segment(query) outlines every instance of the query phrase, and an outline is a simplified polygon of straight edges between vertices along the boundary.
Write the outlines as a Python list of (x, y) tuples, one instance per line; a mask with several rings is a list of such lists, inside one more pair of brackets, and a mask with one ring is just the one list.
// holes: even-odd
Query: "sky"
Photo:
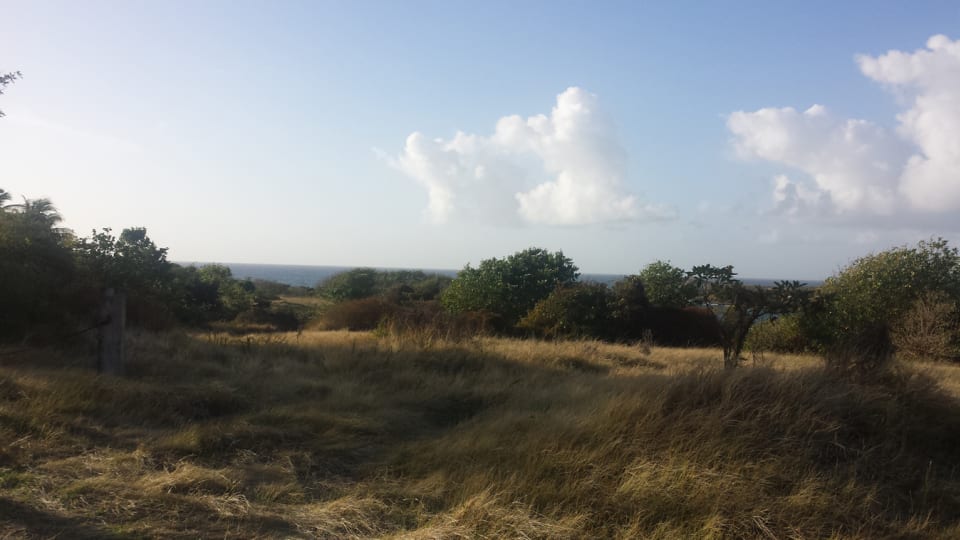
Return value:
[(535, 246), (563, 251), (586, 273), (634, 273), (657, 259), (687, 268), (697, 264), (734, 265), (741, 277), (822, 280), (861, 255), (938, 236), (960, 246), (960, 3), (953, 1), (876, 2), (494, 1), (86, 1), (0, 0), (0, 72), (21, 71), (23, 76), (0, 97), (0, 187), (19, 197), (50, 198), (80, 237), (100, 228), (144, 227), (172, 260), (450, 269)]

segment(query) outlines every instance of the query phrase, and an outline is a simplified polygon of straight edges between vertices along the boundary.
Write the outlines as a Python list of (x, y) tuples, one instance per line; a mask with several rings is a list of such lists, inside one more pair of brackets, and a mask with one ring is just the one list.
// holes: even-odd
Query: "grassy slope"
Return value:
[[(822, 374), (813, 358), (768, 356), (764, 364), (726, 373), (718, 371), (719, 351), (633, 348), (590, 343), (551, 343), (485, 339), (456, 344), (419, 339), (378, 339), (366, 334), (307, 332), (300, 336), (136, 335), (129, 341), (130, 373), (124, 380), (96, 376), (73, 356), (47, 351), (4, 357), (0, 373), (0, 537), (120, 538), (149, 536), (226, 537), (581, 538), (585, 537), (666, 538), (712, 537), (805, 538), (960, 537), (960, 368), (945, 365), (899, 371), (872, 385), (845, 384)], [(924, 370), (944, 384), (935, 386)]]

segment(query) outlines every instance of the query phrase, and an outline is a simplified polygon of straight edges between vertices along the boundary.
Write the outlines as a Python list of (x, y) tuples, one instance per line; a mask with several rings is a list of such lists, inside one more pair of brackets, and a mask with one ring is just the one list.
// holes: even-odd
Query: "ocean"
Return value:
[[(242, 279), (264, 279), (294, 286), (313, 287), (327, 278), (335, 274), (357, 268), (352, 266), (320, 266), (298, 265), (259, 264), (241, 263), (216, 263), (229, 267), (235, 278)], [(599, 274), (585, 273), (580, 276), (580, 281), (592, 281), (610, 285), (623, 278), (624, 274)], [(742, 278), (744, 283), (750, 285), (772, 286), (776, 279)], [(459, 270), (445, 269), (413, 269), (422, 271), (426, 273), (454, 277)], [(200, 266), (212, 263), (196, 262), (182, 262), (177, 264)], [(805, 282), (812, 286), (821, 285), (822, 281), (813, 280)], [(396, 268), (376, 268), (380, 270), (401, 270)]]

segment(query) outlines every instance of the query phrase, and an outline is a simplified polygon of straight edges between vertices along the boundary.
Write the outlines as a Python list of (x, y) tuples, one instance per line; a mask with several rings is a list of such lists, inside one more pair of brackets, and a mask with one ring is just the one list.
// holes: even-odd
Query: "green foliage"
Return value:
[(71, 235), (56, 227), (61, 218), (49, 200), (25, 200), (21, 205), (4, 205), (10, 198), (7, 192), (0, 190), (0, 297), (4, 305), (0, 312), (0, 339), (14, 339), (26, 337), (31, 331), (61, 325), (70, 315), (65, 308), (76, 271), (70, 249)]
[(549, 296), (538, 302), (518, 324), (519, 328), (529, 330), (540, 336), (551, 337), (576, 337), (607, 338), (611, 336), (614, 324), (614, 306), (618, 298), (606, 285), (594, 283), (576, 283), (554, 290)]
[(435, 299), (452, 279), (447, 277), (416, 270), (378, 270), (371, 268), (357, 268), (328, 277), (317, 286), (318, 293), (335, 301), (353, 300), (388, 294), (397, 296), (401, 287), (410, 299), (419, 300)]
[(804, 334), (799, 313), (795, 313), (778, 317), (772, 317), (755, 323), (748, 332), (745, 343), (746, 349), (757, 352), (802, 353), (811, 351), (811, 343), (808, 337)]
[(78, 264), (94, 278), (101, 287), (114, 287), (132, 291), (142, 292), (151, 291), (159, 293), (168, 292), (173, 264), (166, 260), (167, 248), (160, 248), (147, 236), (145, 228), (131, 228), (123, 230), (119, 238), (112, 236), (110, 228), (104, 228), (99, 232), (93, 231), (91, 238), (81, 238), (75, 248)]
[(777, 281), (773, 288), (755, 287), (748, 287), (738, 280), (732, 266), (718, 267), (708, 264), (694, 267), (688, 275), (697, 290), (699, 302), (714, 312), (718, 319), (722, 341), (725, 367), (730, 368), (738, 365), (745, 342), (754, 323), (766, 316), (789, 314), (802, 309), (809, 300), (810, 292), (805, 285), (797, 281)]
[(222, 319), (230, 319), (242, 312), (250, 310), (254, 305), (255, 297), (254, 293), (255, 287), (251, 281), (246, 280), (240, 281), (233, 278), (231, 270), (227, 266), (216, 264), (204, 265), (198, 270), (201, 281), (215, 287), (218, 291), (220, 301), (223, 307)]
[(688, 279), (688, 274), (683, 269), (673, 266), (667, 261), (656, 261), (645, 266), (641, 271), (639, 278), (645, 286), (646, 296), (652, 306), (680, 308), (692, 305), (697, 294), (696, 287)]
[[(4, 94), (5, 87), (19, 79), (23, 77), (20, 71), (16, 71), (3, 74), (0, 74), (0, 95)], [(0, 118), (6, 115), (0, 109)]]
[(357, 268), (349, 271), (339, 273), (331, 276), (317, 286), (318, 292), (322, 295), (335, 301), (355, 300), (375, 295), (376, 276), (376, 270), (372, 268)]
[(845, 338), (878, 326), (892, 327), (925, 295), (932, 293), (942, 294), (946, 300), (956, 304), (960, 298), (960, 254), (943, 239), (920, 241), (915, 248), (900, 247), (859, 258), (836, 275), (828, 279), (822, 288), (817, 311), (807, 323), (816, 333), (824, 347), (841, 346)]
[(257, 278), (252, 280), (254, 287), (254, 291), (258, 301), (265, 300), (275, 300), (282, 296), (304, 297), (314, 295), (314, 291), (311, 287), (294, 286), (271, 280), (261, 279)]
[(511, 328), (533, 307), (557, 288), (574, 283), (579, 275), (577, 267), (561, 252), (552, 253), (540, 248), (530, 248), (501, 259), (494, 258), (482, 261), (476, 269), (468, 264), (457, 276), (440, 297), (445, 308), (454, 313), (480, 311), (494, 314), (499, 318), (498, 325), (501, 330)]
[(642, 337), (651, 311), (651, 305), (647, 298), (645, 285), (640, 276), (636, 275), (629, 275), (618, 281), (612, 287), (613, 300), (610, 305), (610, 316), (614, 327), (606, 331), (609, 336), (618, 339), (638, 339)]

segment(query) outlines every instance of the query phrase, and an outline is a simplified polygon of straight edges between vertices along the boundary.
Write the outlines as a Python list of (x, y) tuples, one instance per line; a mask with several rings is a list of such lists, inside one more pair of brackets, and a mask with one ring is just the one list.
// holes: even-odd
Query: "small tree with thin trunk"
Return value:
[(725, 368), (733, 368), (738, 365), (747, 335), (754, 323), (764, 317), (780, 315), (794, 312), (802, 308), (809, 296), (809, 291), (805, 289), (805, 285), (797, 281), (777, 281), (771, 289), (758, 286), (748, 287), (738, 280), (732, 266), (716, 267), (708, 264), (694, 267), (688, 274), (688, 279), (698, 292), (698, 302), (709, 309), (715, 314), (719, 322)]

